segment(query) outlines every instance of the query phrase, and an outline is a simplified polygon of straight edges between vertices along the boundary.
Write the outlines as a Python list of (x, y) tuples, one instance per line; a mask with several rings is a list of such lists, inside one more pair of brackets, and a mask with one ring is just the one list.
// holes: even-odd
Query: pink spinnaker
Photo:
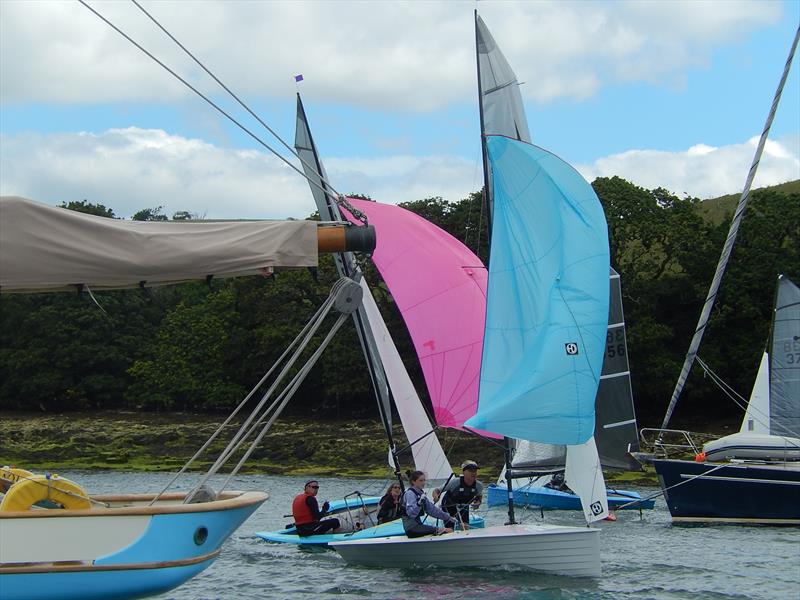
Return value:
[(477, 256), (453, 236), (414, 213), (397, 206), (350, 198), (350, 202), (366, 215), (377, 231), (377, 246), (372, 257), (402, 314), (414, 344), (431, 398), (436, 423), (440, 426), (461, 429), (465, 421), (475, 414), (477, 406), (486, 303), (487, 271)]

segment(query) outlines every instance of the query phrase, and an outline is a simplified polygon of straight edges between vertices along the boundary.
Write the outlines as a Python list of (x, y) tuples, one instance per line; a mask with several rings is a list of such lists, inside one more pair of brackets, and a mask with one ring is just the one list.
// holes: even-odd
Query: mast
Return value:
[[(744, 215), (749, 197), (751, 188), (761, 157), (782, 93), (800, 37), (800, 26), (798, 26), (794, 39), (763, 130), (735, 213), (732, 219), (728, 234), (713, 278), (682, 368), (660, 428), (666, 430), (676, 404), (683, 389), (696, 356), (714, 304), (721, 282), (722, 278), (735, 243), (739, 227)], [(657, 443), (662, 439), (660, 434)]]
[[(402, 477), (392, 430), (391, 407), (391, 393), (378, 351), (373, 332), (369, 323), (363, 302), (353, 314), (353, 318), (377, 401), (380, 417), (389, 443), (391, 455), (396, 477), (403, 488)], [(303, 160), (303, 168), (310, 180), (316, 180), (325, 191), (312, 185), (311, 190), (317, 206), (321, 220), (339, 221), (343, 220), (335, 195), (329, 188), (326, 175), (309, 127), (300, 94), (297, 93), (297, 125), (295, 147), (301, 158), (304, 154), (312, 160)], [(334, 255), (334, 261), (339, 275), (359, 281), (363, 276), (355, 261), (352, 252), (344, 252)]]
[[(490, 172), (486, 142), (483, 101), (483, 92), (481, 79), (480, 54), (481, 39), (479, 29), (479, 18), (477, 8), (474, 12), (475, 23), (476, 63), (478, 90), (478, 101), (480, 117), (480, 136), (483, 162), (484, 182), (484, 203), (487, 214), (487, 244), (491, 255), (492, 216), (493, 206), (490, 183)], [(508, 525), (516, 524), (513, 500), (513, 477), (506, 476), (508, 512)], [(512, 440), (504, 436), (503, 440), (505, 464), (505, 472), (510, 473), (512, 469)]]
[(485, 124), (484, 119), (483, 96), (479, 51), (480, 43), (480, 37), (478, 25), (478, 13), (476, 8), (474, 12), (475, 22), (476, 63), (477, 75), (477, 80), (478, 100), (480, 124), (480, 135), (481, 151), (483, 166), (484, 190), (483, 199), (487, 217), (487, 245), (490, 245), (491, 240), (492, 220), (492, 213), (493, 207), (490, 195), (490, 174), (488, 157), (485, 139)]

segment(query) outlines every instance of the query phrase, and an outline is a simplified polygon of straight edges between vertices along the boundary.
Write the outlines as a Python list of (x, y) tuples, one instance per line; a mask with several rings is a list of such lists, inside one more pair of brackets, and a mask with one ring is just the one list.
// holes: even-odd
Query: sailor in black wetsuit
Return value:
[(482, 501), (483, 484), (477, 480), (478, 465), (473, 461), (465, 461), (462, 465), (462, 475), (449, 481), (443, 491), (442, 508), (452, 516), (457, 518), (462, 524), (468, 527), (469, 521), (469, 511), (470, 507), (477, 509)]

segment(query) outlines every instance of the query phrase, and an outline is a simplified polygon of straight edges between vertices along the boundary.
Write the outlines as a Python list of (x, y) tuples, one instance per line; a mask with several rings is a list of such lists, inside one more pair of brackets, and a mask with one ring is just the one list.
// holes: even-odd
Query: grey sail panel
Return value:
[[(312, 137), (300, 96), (297, 96), (297, 106), (295, 148), (302, 161), (303, 169), (307, 177), (317, 185), (309, 184), (321, 219), (337, 221), (343, 220), (333, 193), (325, 194), (319, 187), (328, 188), (328, 179)], [(359, 340), (362, 348), (379, 405), (380, 412), (390, 440), (392, 439), (391, 425), (392, 421), (391, 400), (387, 378), (380, 358), (374, 336), (369, 323), (363, 303), (353, 315)], [(352, 253), (342, 253), (333, 255), (338, 274), (360, 280), (361, 274), (355, 265)]]
[(477, 51), (483, 118), (483, 135), (501, 135), (532, 143), (516, 76), (482, 19), (478, 16), (476, 21), (477, 33)]
[(628, 446), (631, 450), (638, 451), (638, 432), (634, 408), (622, 301), (620, 275), (612, 268), (610, 272), (610, 291), (609, 318), (603, 366), (596, 401), (595, 437), (602, 465), (606, 467), (625, 470), (641, 470), (641, 466), (628, 453)]
[(781, 274), (778, 283), (772, 332), (770, 360), (770, 433), (776, 435), (800, 437), (800, 288)]
[(514, 450), (511, 464), (514, 470), (523, 471), (540, 471), (547, 472), (564, 468), (566, 461), (566, 446), (545, 444), (523, 440), (514, 440)]
[(531, 139), (516, 75), (500, 50), (486, 25), (476, 11), (475, 17), (476, 29), (476, 50), (482, 147), (488, 230), (491, 231), (493, 208), (492, 191), (492, 176), (486, 152), (485, 140), (487, 135), (501, 135), (526, 142), (531, 144)]

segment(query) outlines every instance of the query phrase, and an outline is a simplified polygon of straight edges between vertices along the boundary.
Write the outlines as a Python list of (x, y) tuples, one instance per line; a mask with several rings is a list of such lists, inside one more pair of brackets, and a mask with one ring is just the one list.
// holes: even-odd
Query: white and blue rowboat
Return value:
[[(343, 531), (339, 533), (308, 536), (298, 536), (294, 526), (289, 526), (282, 530), (255, 532), (255, 536), (269, 542), (283, 543), (301, 545), (328, 546), (330, 542), (343, 541), (353, 539), (369, 539), (379, 537), (404, 536), (405, 532), (400, 519), (387, 523), (369, 526), (374, 520), (380, 497), (362, 497), (355, 501), (348, 499), (340, 500), (331, 502), (329, 511), (326, 516), (334, 516), (340, 520)], [(484, 528), (484, 519), (474, 515), (470, 515), (470, 528)], [(438, 527), (443, 525), (437, 520), (432, 520), (431, 525)], [(355, 526), (356, 521), (366, 527), (357, 531)]]
[(512, 566), (564, 575), (598, 577), (601, 571), (599, 556), (599, 529), (584, 527), (570, 527), (542, 524), (497, 526), (459, 531), (448, 534), (410, 539), (406, 537), (381, 537), (333, 542), (329, 543), (348, 563), (366, 566), (392, 566), (402, 568), (421, 566), (455, 567), (470, 566), (479, 567)]
[(79, 598), (83, 600), (125, 600), (158, 594), (177, 587), (209, 566), (217, 557), (224, 541), (269, 497), (265, 492), (223, 492), (215, 501), (185, 504), (183, 493), (164, 494), (151, 506), (154, 494), (91, 496), (92, 507), (84, 509), (0, 511), (0, 596), (5, 600), (63, 600)]
[[(513, 503), (518, 506), (531, 506), (551, 510), (582, 510), (581, 500), (579, 496), (573, 493), (558, 490), (542, 486), (538, 487), (524, 486), (513, 490)], [(641, 495), (635, 491), (607, 489), (607, 496), (609, 509), (652, 509), (655, 503), (653, 499), (636, 502), (641, 499)], [(506, 505), (508, 501), (508, 492), (506, 487), (492, 484), (487, 487), (487, 499), (489, 507)]]

